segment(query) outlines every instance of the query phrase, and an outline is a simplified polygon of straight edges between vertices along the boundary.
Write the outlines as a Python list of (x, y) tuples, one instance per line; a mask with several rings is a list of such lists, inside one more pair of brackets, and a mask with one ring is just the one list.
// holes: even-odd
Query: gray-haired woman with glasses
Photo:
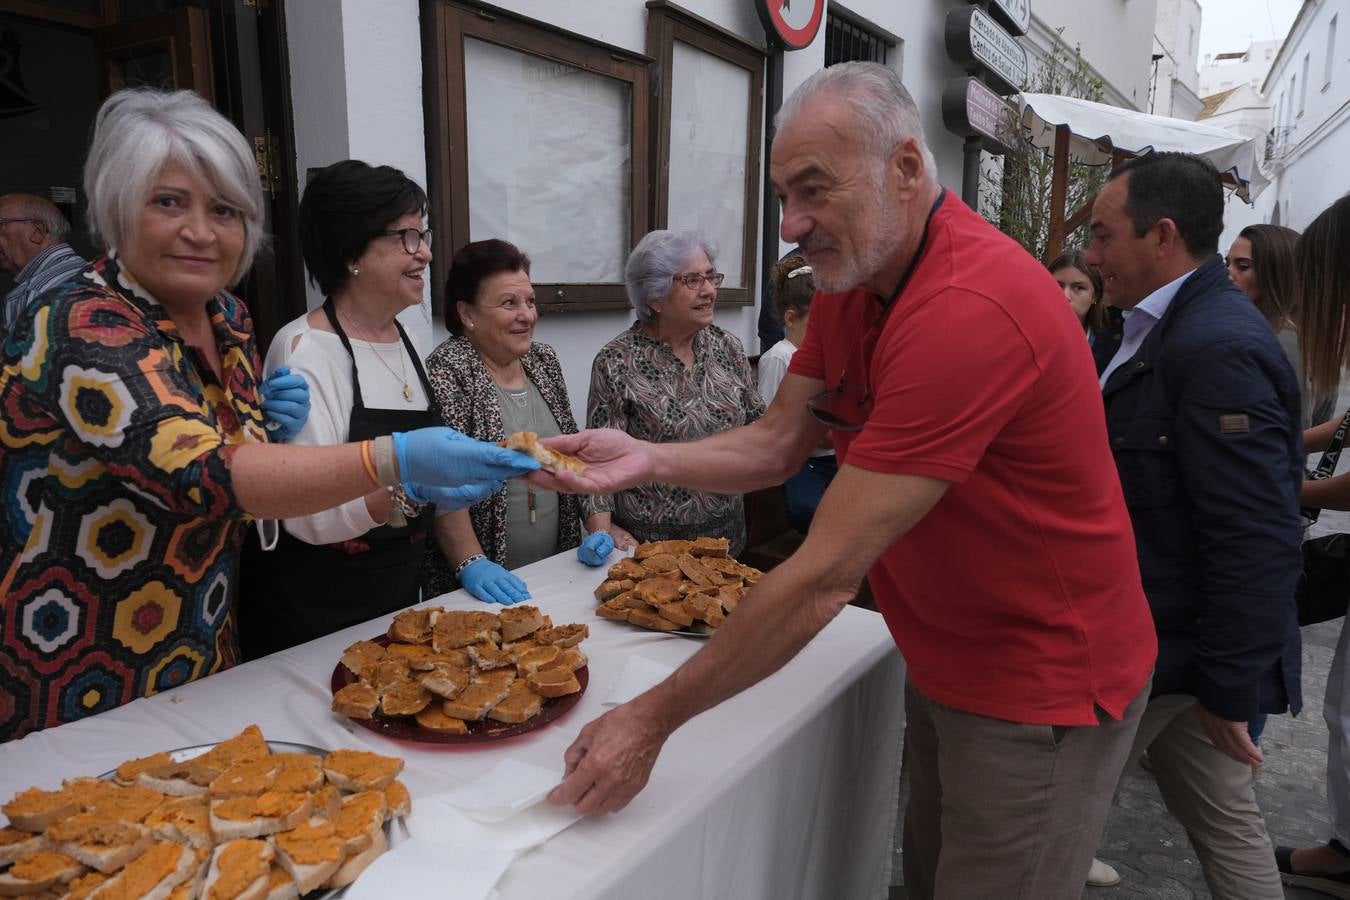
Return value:
[[(299, 208), (300, 245), (310, 276), (327, 297), (322, 306), (282, 327), (272, 343), (265, 366), (269, 372), (283, 366), (306, 378), (312, 394), (312, 413), (292, 443), (326, 445), (442, 424), (422, 363), (426, 351), (398, 324), (397, 314), (420, 303), (432, 253), (424, 220), (428, 200), (422, 188), (397, 169), (348, 159), (326, 167), (309, 181)], [(275, 551), (261, 552), (250, 545), (241, 593), (241, 645), (246, 658), (262, 656), (420, 601), (421, 562), (436, 510), (416, 503), (400, 492), (376, 491), (319, 514), (284, 520)], [(438, 509), (466, 506), (489, 494), (495, 484), (437, 498)]]
[[(689, 441), (752, 422), (761, 416), (765, 409), (740, 340), (713, 324), (717, 290), (725, 276), (714, 268), (715, 251), (698, 233), (661, 230), (648, 234), (631, 253), (624, 272), (629, 296), (639, 319), (604, 347), (594, 359), (588, 405), (588, 428), (618, 428), (637, 438), (654, 442)], [(613, 495), (587, 499), (588, 511), (606, 517), (639, 540), (690, 539), (700, 536), (728, 537), (734, 554), (741, 552), (747, 539), (742, 496), (714, 494), (655, 484), (645, 484)]]

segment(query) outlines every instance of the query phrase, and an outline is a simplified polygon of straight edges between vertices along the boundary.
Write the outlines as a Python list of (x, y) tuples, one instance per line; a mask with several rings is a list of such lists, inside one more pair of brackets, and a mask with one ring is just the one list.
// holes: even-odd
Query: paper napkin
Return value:
[(562, 781), (562, 771), (530, 764), (507, 758), (503, 760), (477, 779), (438, 795), (440, 800), (457, 808), (473, 819), (483, 822), (499, 822), (540, 801)]
[(447, 898), (453, 897), (457, 900), (486, 900), (495, 895), (495, 885), (518, 854), (513, 850), (482, 845), (453, 845), (411, 837), (375, 860), (346, 891), (344, 900), (385, 900), (390, 897)]
[(617, 705), (627, 702), (663, 681), (674, 671), (673, 667), (636, 655), (631, 655), (616, 680), (612, 683), (602, 705)]

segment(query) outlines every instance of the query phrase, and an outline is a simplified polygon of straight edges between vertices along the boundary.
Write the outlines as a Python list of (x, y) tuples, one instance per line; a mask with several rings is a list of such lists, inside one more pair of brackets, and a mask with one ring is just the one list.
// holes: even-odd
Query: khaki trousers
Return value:
[(1117, 722), (1099, 711), (1097, 726), (1060, 727), (1015, 723), (962, 712), (930, 700), (906, 680), (906, 744), (911, 789), (904, 824), (903, 863), (906, 894), (913, 900), (1079, 900), (1113, 797), (1149, 695), (1147, 684)]
[(1256, 801), (1252, 767), (1228, 757), (1213, 745), (1195, 712), (1195, 698), (1187, 695), (1162, 695), (1147, 703), (1129, 759), (1136, 760), (1145, 750), (1167, 808), (1186, 831), (1200, 861), (1211, 895), (1224, 900), (1284, 900), (1283, 892), (1268, 832)]

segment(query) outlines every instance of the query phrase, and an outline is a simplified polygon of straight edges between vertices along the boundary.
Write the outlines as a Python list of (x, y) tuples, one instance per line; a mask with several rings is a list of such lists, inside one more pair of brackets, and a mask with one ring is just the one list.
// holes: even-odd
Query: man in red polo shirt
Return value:
[(806, 251), (819, 290), (805, 339), (771, 408), (758, 423), (694, 443), (653, 446), (612, 431), (585, 432), (548, 441), (590, 464), (585, 476), (559, 476), (548, 485), (601, 494), (650, 479), (728, 493), (782, 482), (831, 428), (841, 465), (800, 550), (761, 580), (714, 638), (666, 682), (587, 726), (567, 753), (567, 776), (551, 797), (587, 813), (619, 810), (641, 789), (665, 737), (686, 720), (770, 674), (794, 655), (850, 600), (864, 574), (910, 670), (905, 688), (911, 793), (904, 834), (905, 883), (908, 896), (1078, 898), (1145, 703), (1156, 650), (1154, 628), (1140, 582), (1131, 525), (1112, 463), (1093, 362), (1077, 322), (1044, 267), (938, 185), (913, 103), (892, 70), (869, 63), (823, 69), (799, 88), (781, 111), (770, 172), (783, 204), (782, 238)]

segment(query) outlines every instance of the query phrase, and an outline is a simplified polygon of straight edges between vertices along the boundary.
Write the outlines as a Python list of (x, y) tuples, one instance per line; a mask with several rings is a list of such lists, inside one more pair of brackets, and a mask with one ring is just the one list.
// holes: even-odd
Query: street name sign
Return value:
[(945, 39), (948, 56), (972, 74), (985, 73), (985, 82), (999, 94), (1010, 94), (1018, 92), (1026, 79), (1028, 68), (1026, 51), (1017, 40), (995, 22), (993, 18), (977, 6), (951, 9), (946, 20)]

